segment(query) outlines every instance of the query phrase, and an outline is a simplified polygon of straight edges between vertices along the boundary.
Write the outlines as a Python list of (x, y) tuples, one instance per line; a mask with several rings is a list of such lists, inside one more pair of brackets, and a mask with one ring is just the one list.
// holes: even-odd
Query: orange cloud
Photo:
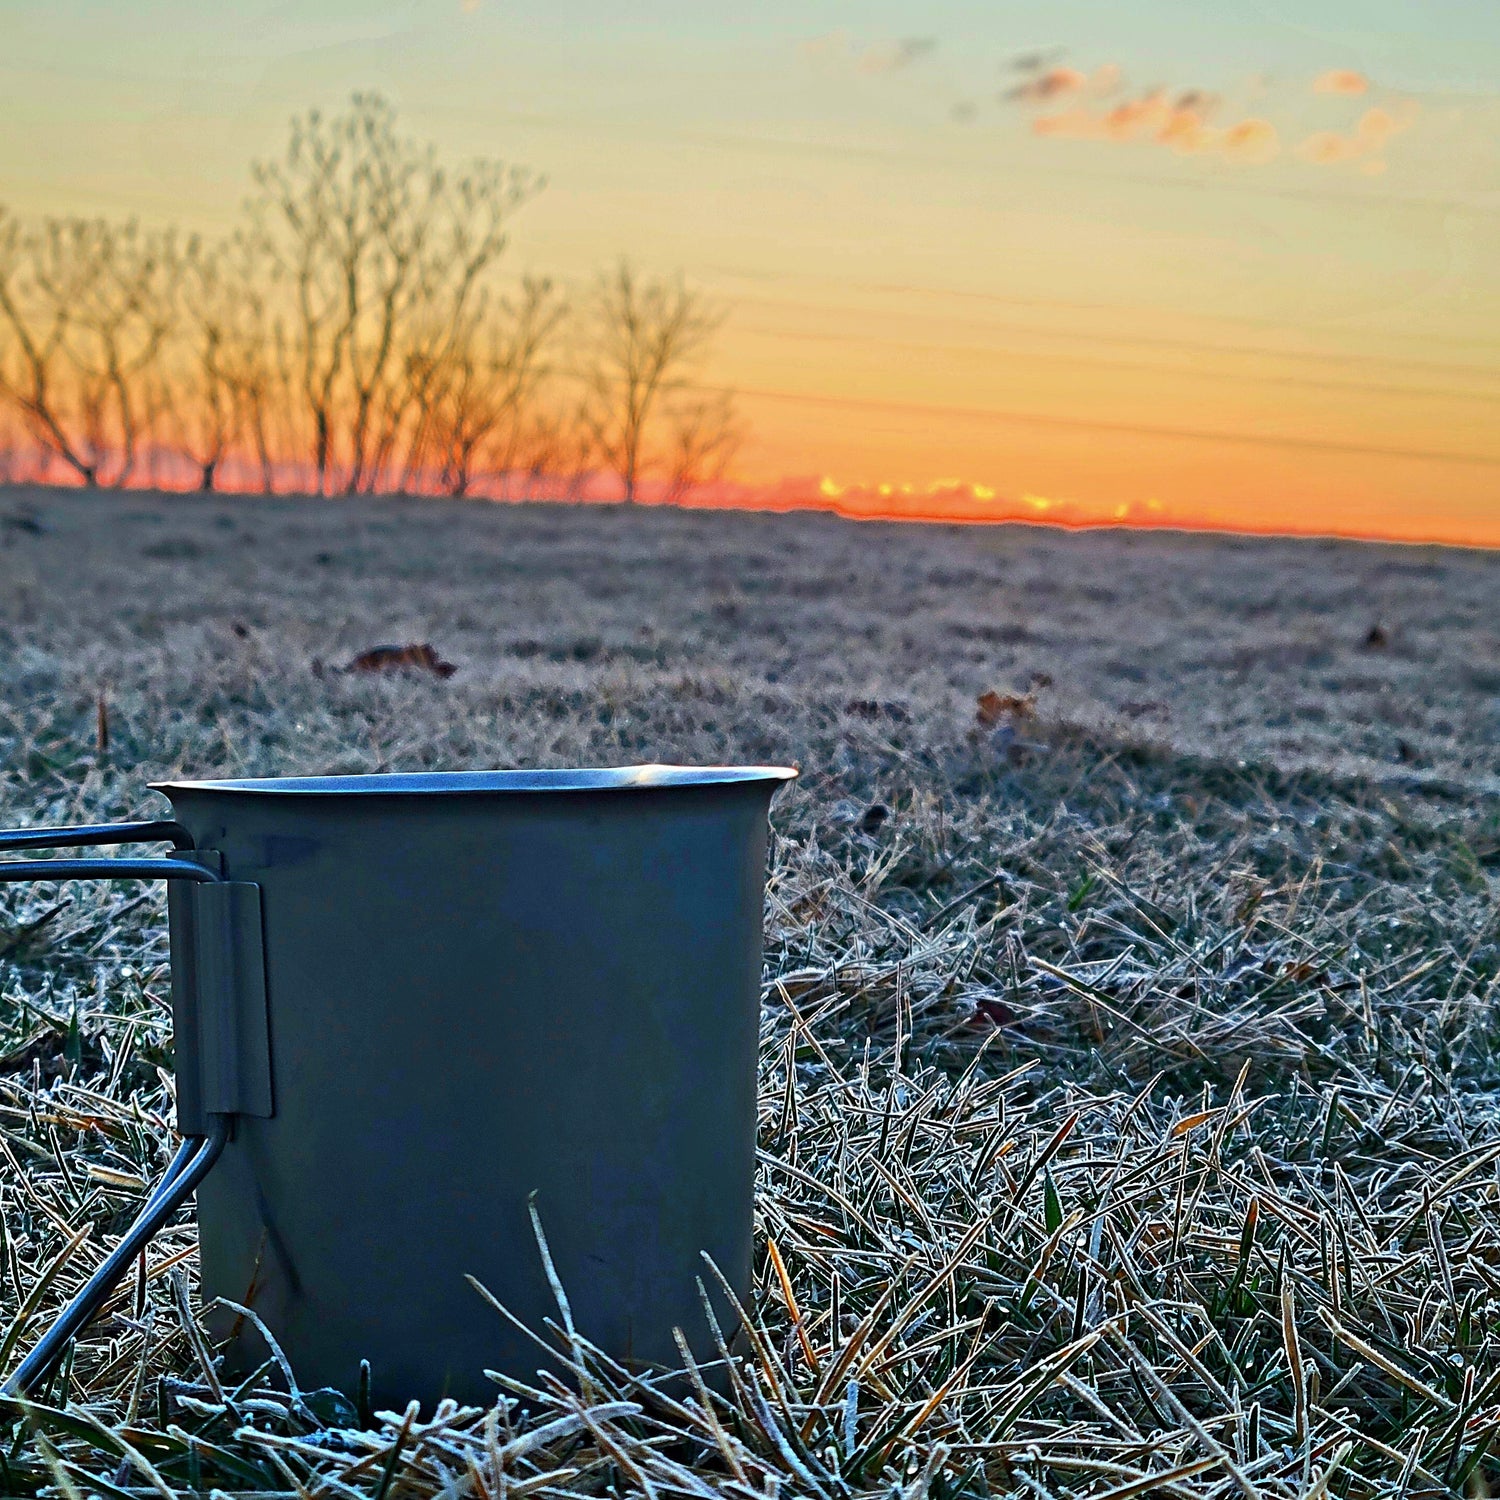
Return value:
[(1108, 63), (1100, 66), (1090, 75), (1069, 66), (1059, 65), (1036, 71), (1022, 82), (1005, 91), (1001, 97), (1007, 101), (1034, 104), (1046, 103), (1071, 94), (1087, 93), (1095, 97), (1106, 97), (1118, 88), (1122, 74), (1118, 64)]
[(1032, 127), (1035, 134), (1067, 139), (1155, 144), (1185, 155), (1220, 155), (1232, 161), (1255, 164), (1269, 161), (1277, 155), (1281, 146), (1275, 126), (1262, 118), (1249, 117), (1226, 127), (1211, 126), (1207, 121), (1219, 104), (1216, 97), (1199, 90), (1188, 91), (1171, 100), (1164, 90), (1155, 90), (1101, 112), (1080, 107), (1034, 119)]
[(1117, 64), (1107, 63), (1096, 68), (1089, 81), (1090, 92), (1099, 97), (1104, 97), (1116, 91), (1122, 79), (1122, 70)]
[(1071, 67), (1057, 66), (1037, 73), (1006, 92), (1004, 97), (1009, 100), (1031, 103), (1046, 102), (1060, 96), (1082, 91), (1088, 84), (1088, 76)]
[(1366, 110), (1357, 127), (1358, 138), (1372, 151), (1383, 147), (1389, 139), (1408, 127), (1414, 117), (1415, 109), (1408, 109), (1399, 119), (1383, 108), (1377, 106)]
[(1416, 105), (1408, 104), (1397, 114), (1378, 106), (1367, 108), (1352, 132), (1321, 131), (1308, 136), (1295, 149), (1295, 154), (1302, 160), (1319, 165), (1334, 165), (1351, 162), (1360, 162), (1360, 170), (1367, 175), (1377, 175), (1386, 169), (1380, 154), (1391, 139), (1409, 127), (1416, 116)]
[(1219, 147), (1222, 153), (1231, 159), (1252, 164), (1262, 164), (1271, 160), (1280, 152), (1279, 134), (1272, 122), (1256, 117), (1249, 117), (1223, 132)]
[(1330, 131), (1322, 131), (1309, 136), (1296, 147), (1296, 154), (1299, 158), (1317, 164), (1335, 164), (1354, 159), (1361, 154), (1362, 148), (1357, 138)]
[(1360, 72), (1349, 69), (1333, 69), (1323, 73), (1314, 80), (1313, 87), (1314, 92), (1321, 94), (1358, 96), (1366, 93), (1369, 88), (1369, 79)]

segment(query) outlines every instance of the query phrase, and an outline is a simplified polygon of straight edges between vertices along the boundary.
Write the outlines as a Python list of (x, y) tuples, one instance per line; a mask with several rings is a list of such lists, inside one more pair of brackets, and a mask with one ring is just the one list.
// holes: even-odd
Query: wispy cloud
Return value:
[(842, 60), (848, 57), (853, 47), (853, 39), (846, 30), (841, 29), (804, 40), (800, 45), (799, 51), (804, 59), (813, 62)]
[(1122, 72), (1115, 64), (1104, 64), (1088, 74), (1072, 67), (1059, 64), (1045, 68), (1022, 69), (1030, 75), (1001, 93), (1001, 100), (1029, 104), (1041, 104), (1077, 94), (1097, 98), (1107, 97), (1118, 89)]
[(1279, 134), (1274, 124), (1260, 117), (1248, 117), (1221, 131), (1217, 138), (1206, 143), (1205, 149), (1218, 152), (1231, 160), (1253, 164), (1260, 164), (1273, 160), (1280, 150)]
[(1318, 94), (1356, 96), (1363, 95), (1368, 92), (1370, 85), (1368, 78), (1360, 72), (1350, 69), (1332, 69), (1321, 74), (1313, 81), (1313, 91)]
[(1008, 100), (1030, 103), (1046, 102), (1062, 96), (1082, 92), (1088, 85), (1088, 75), (1068, 66), (1056, 66), (1036, 72), (1004, 92), (1003, 97)]
[(1008, 65), (1012, 71), (1019, 73), (1033, 73), (1055, 65), (1066, 53), (1067, 48), (1055, 46), (1042, 49), (1023, 52), (1011, 58)]
[(902, 38), (890, 43), (875, 45), (865, 49), (858, 61), (859, 70), (866, 73), (885, 73), (899, 71), (929, 56), (937, 48), (937, 39), (929, 36)]
[(1092, 109), (1082, 106), (1034, 118), (1031, 126), (1035, 134), (1054, 138), (1157, 145), (1183, 155), (1218, 155), (1230, 160), (1250, 164), (1266, 163), (1280, 153), (1280, 136), (1274, 124), (1260, 117), (1247, 117), (1224, 126), (1209, 123), (1219, 106), (1218, 96), (1194, 88), (1173, 96), (1158, 88), (1107, 109)]
[(1378, 175), (1387, 169), (1382, 153), (1390, 140), (1409, 127), (1416, 117), (1418, 107), (1409, 100), (1397, 113), (1376, 105), (1366, 110), (1352, 131), (1345, 133), (1321, 130), (1308, 136), (1295, 148), (1295, 154), (1302, 160), (1319, 165), (1357, 164), (1359, 170), (1367, 175)]
[(1237, 162), (1258, 163), (1272, 160), (1280, 151), (1279, 133), (1271, 121), (1250, 116), (1228, 124), (1210, 123), (1222, 105), (1218, 95), (1200, 87), (1171, 91), (1158, 87), (1107, 107), (1094, 103), (1118, 93), (1123, 74), (1118, 64), (1104, 63), (1088, 73), (1038, 53), (1014, 61), (1011, 68), (1027, 76), (1001, 94), (1002, 101), (1036, 107), (1072, 101), (1068, 108), (1032, 116), (1032, 130), (1036, 135), (1064, 139), (1158, 145), (1184, 155), (1218, 155)]
[(863, 42), (841, 28), (804, 42), (801, 49), (803, 56), (811, 60), (851, 65), (858, 72), (869, 75), (895, 73), (910, 67), (932, 54), (937, 48), (937, 38), (930, 36), (912, 36), (885, 41)]
[[(1010, 65), (1022, 78), (1002, 93), (1002, 101), (1031, 109), (1031, 132), (1041, 137), (1120, 144), (1154, 145), (1187, 156), (1212, 156), (1247, 165), (1267, 164), (1283, 154), (1282, 128), (1269, 116), (1270, 86), (1258, 90), (1268, 99), (1261, 112), (1223, 119), (1226, 106), (1218, 94), (1202, 88), (1168, 89), (1159, 86), (1108, 104), (1101, 102), (1119, 91), (1121, 71), (1112, 63), (1087, 71), (1036, 53)], [(1367, 107), (1356, 123), (1342, 129), (1322, 129), (1303, 137), (1291, 152), (1297, 159), (1316, 165), (1350, 164), (1369, 176), (1386, 170), (1384, 154), (1389, 141), (1410, 126), (1418, 112), (1411, 99)], [(1372, 86), (1366, 75), (1353, 69), (1333, 69), (1317, 76), (1311, 85), (1315, 93), (1348, 99), (1366, 95)], [(1292, 98), (1282, 99), (1296, 116), (1306, 110)], [(1255, 94), (1237, 90), (1240, 111)]]

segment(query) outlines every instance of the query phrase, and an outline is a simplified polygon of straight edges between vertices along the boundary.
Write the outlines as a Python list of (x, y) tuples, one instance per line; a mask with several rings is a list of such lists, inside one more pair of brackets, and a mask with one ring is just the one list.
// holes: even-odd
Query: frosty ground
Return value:
[[(572, 1349), (531, 1411), (367, 1413), (330, 1394), (291, 1396), (277, 1373), (251, 1392), (224, 1392), (190, 1319), (191, 1223), (172, 1231), (0, 1454), (0, 1491), (156, 1492), (613, 1493), (981, 1494), (1419, 1494), (1483, 1483), (1500, 1420), (1500, 1130), (1494, 1004), (1500, 979), (1500, 555), (1365, 544), (1150, 534), (856, 525), (825, 517), (468, 504), (76, 494), (0, 492), (0, 826), (126, 817), (159, 809), (144, 783), (162, 776), (684, 760), (795, 761), (803, 779), (778, 802), (768, 911), (756, 1338), (726, 1405), (676, 1401)], [(158, 897), (127, 887), (15, 889), (0, 897), (0, 1150), (6, 1154), (0, 1321), (7, 1365), (92, 1264), (170, 1152), (170, 1039)], [(456, 671), (346, 672), (363, 650), (425, 642)]]

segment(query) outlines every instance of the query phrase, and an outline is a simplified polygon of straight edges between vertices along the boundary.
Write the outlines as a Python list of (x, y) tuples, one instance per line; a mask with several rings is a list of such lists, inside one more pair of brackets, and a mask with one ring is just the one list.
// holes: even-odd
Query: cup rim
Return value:
[(241, 793), (265, 796), (455, 795), (653, 790), (755, 783), (785, 783), (800, 775), (796, 767), (763, 765), (747, 766), (692, 766), (650, 763), (630, 766), (567, 768), (512, 768), (478, 771), (394, 773), (231, 779), (174, 780), (149, 783), (152, 790), (169, 795), (176, 793)]

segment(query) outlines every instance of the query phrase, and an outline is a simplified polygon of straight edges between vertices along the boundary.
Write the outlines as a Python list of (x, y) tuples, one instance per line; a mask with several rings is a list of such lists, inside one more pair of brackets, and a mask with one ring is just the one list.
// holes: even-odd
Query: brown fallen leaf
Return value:
[(1324, 968), (1311, 962), (1303, 961), (1291, 964), (1283, 968), (1281, 977), (1299, 983), (1317, 982), (1321, 983), (1328, 981), (1328, 974)]
[(423, 670), (445, 679), (452, 676), (457, 669), (454, 665), (440, 658), (430, 643), (412, 643), (404, 645), (381, 645), (365, 651), (355, 656), (344, 670), (350, 672), (383, 672), (413, 669)]
[(1020, 1013), (999, 997), (985, 995), (976, 1000), (974, 1012), (969, 1019), (969, 1025), (982, 1026), (986, 1024), (996, 1027), (1014, 1026), (1021, 1018)]
[(1003, 719), (1025, 719), (1034, 716), (1036, 697), (1035, 693), (1019, 694), (1000, 694), (990, 689), (977, 698), (976, 720), (981, 727), (988, 729), (996, 727)]

